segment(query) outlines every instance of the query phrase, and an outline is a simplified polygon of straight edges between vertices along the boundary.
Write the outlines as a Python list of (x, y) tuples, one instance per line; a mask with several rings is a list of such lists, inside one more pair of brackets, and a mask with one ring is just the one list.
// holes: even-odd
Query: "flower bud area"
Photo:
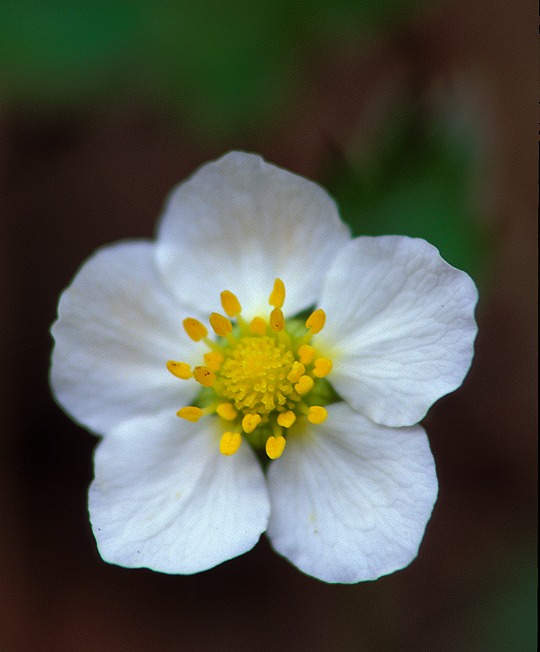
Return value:
[(265, 450), (268, 458), (277, 459), (284, 453), (288, 433), (306, 420), (314, 425), (322, 424), (327, 418), (326, 405), (339, 399), (326, 378), (333, 368), (331, 359), (320, 354), (313, 342), (313, 337), (323, 329), (326, 316), (321, 308), (311, 313), (305, 322), (298, 319), (285, 319), (282, 310), (285, 298), (285, 287), (281, 279), (276, 279), (268, 301), (271, 308), (268, 318), (254, 317), (249, 323), (242, 318), (240, 302), (232, 292), (226, 290), (221, 293), (221, 302), (225, 315), (213, 312), (209, 318), (210, 326), (219, 339), (210, 339), (205, 324), (193, 318), (186, 318), (183, 323), (186, 333), (194, 342), (202, 341), (209, 347), (201, 365), (191, 368), (187, 363), (170, 360), (167, 364), (168, 370), (180, 380), (196, 379), (201, 388), (193, 404), (179, 409), (176, 415), (193, 423), (207, 415), (215, 414), (220, 418), (223, 429), (219, 447), (223, 455), (234, 455), (245, 440), (256, 450)]

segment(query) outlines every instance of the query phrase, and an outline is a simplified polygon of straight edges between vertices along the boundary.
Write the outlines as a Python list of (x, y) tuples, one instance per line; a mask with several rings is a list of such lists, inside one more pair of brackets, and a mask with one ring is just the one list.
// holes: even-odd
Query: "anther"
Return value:
[(271, 436), (267, 439), (265, 448), (267, 454), (270, 459), (276, 459), (280, 457), (283, 453), (286, 443), (286, 439), (282, 435), (276, 436)]
[(221, 299), (221, 303), (224, 310), (227, 315), (232, 318), (238, 315), (242, 311), (241, 305), (237, 297), (231, 291), (225, 290), (220, 295)]
[(281, 309), (283, 306), (285, 298), (285, 288), (284, 284), (282, 280), (277, 277), (274, 282), (274, 286), (269, 298), (269, 304), (277, 308)]
[(329, 374), (332, 369), (333, 365), (332, 361), (328, 358), (319, 358), (315, 360), (314, 367), (313, 372), (312, 370), (313, 375), (319, 378), (323, 378)]
[(254, 317), (249, 326), (251, 332), (258, 335), (263, 335), (266, 333), (266, 329), (267, 325), (264, 319), (260, 317)]
[(198, 320), (194, 318), (187, 318), (183, 320), (183, 325), (185, 330), (188, 335), (193, 341), (197, 342), (203, 339), (208, 335), (208, 331), (206, 327)]
[(216, 377), (213, 371), (211, 371), (208, 367), (204, 366), (199, 366), (194, 368), (193, 373), (195, 380), (201, 384), (206, 387), (210, 387), (214, 384)]
[(287, 376), (287, 378), (292, 384), (297, 383), (300, 378), (305, 372), (305, 366), (300, 362), (294, 360), (291, 370)]
[(318, 406), (311, 406), (308, 411), (307, 419), (313, 424), (319, 424), (323, 423), (326, 419), (328, 415), (327, 411), (324, 407)]
[(240, 433), (229, 431), (225, 431), (220, 440), (219, 449), (222, 454), (228, 456), (232, 455), (238, 451), (242, 442), (242, 438)]
[(257, 414), (248, 414), (243, 417), (242, 422), (242, 427), (245, 433), (250, 433), (254, 431), (261, 421), (261, 416)]
[(188, 379), (192, 377), (191, 367), (187, 363), (170, 360), (166, 364), (168, 371), (176, 377), (182, 379)]
[(220, 353), (216, 351), (211, 351), (206, 353), (203, 357), (207, 367), (212, 371), (217, 371), (221, 366), (224, 360), (224, 356)]
[(270, 317), (270, 326), (275, 332), (279, 332), (284, 330), (285, 324), (284, 316), (282, 310), (277, 307), (272, 310)]
[(297, 417), (293, 411), (287, 411), (278, 415), (277, 419), (277, 423), (281, 426), (285, 428), (290, 428), (295, 422)]
[(197, 422), (203, 415), (203, 410), (195, 406), (187, 406), (182, 408), (176, 412), (177, 416), (191, 422)]
[(323, 309), (317, 309), (309, 316), (305, 323), (306, 327), (310, 330), (312, 334), (316, 334), (320, 332), (324, 327), (326, 319), (326, 315)]
[(307, 344), (303, 344), (303, 345), (299, 347), (298, 352), (297, 351), (301, 363), (305, 365), (309, 364), (313, 359), (315, 353), (315, 349), (311, 346)]
[(230, 320), (222, 315), (214, 312), (210, 315), (209, 320), (213, 330), (218, 336), (225, 337), (232, 332), (232, 324)]
[(312, 389), (314, 384), (314, 380), (309, 376), (303, 375), (294, 386), (294, 388), (298, 394), (302, 396), (308, 393)]
[(229, 421), (233, 421), (237, 416), (237, 412), (234, 407), (231, 403), (222, 403), (217, 406), (216, 411), (218, 415), (224, 419)]

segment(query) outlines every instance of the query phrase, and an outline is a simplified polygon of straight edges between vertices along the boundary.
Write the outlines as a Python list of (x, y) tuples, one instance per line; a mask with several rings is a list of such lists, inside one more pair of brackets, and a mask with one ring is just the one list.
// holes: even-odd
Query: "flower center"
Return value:
[(313, 337), (324, 328), (325, 314), (321, 309), (315, 310), (303, 324), (296, 319), (286, 320), (281, 309), (285, 299), (285, 288), (281, 279), (276, 279), (268, 302), (273, 307), (268, 320), (258, 316), (248, 323), (241, 317), (241, 306), (235, 295), (228, 291), (221, 292), (221, 304), (227, 316), (213, 312), (208, 320), (219, 340), (210, 340), (205, 324), (193, 318), (186, 318), (183, 323), (188, 336), (194, 341), (204, 341), (210, 350), (204, 355), (204, 365), (192, 368), (186, 363), (169, 360), (167, 367), (172, 374), (183, 380), (193, 378), (202, 386), (194, 405), (181, 408), (176, 415), (189, 421), (196, 422), (205, 414), (216, 414), (221, 419), (224, 429), (220, 442), (220, 450), (225, 456), (236, 453), (245, 437), (254, 448), (264, 447), (271, 460), (280, 457), (285, 448), (287, 431), (299, 420), (306, 419), (313, 424), (320, 424), (327, 418), (327, 410), (322, 406), (336, 399), (335, 394), (325, 378), (332, 370), (332, 361), (326, 357), (320, 357), (311, 342)]
[(277, 409), (284, 412), (285, 406), (291, 407), (299, 398), (295, 393), (291, 381), (287, 379), (295, 359), (291, 350), (271, 337), (266, 336), (254, 337), (240, 338), (236, 346), (232, 347), (219, 372), (216, 380), (221, 383), (221, 394), (232, 401), (236, 410), (246, 413), (268, 414)]

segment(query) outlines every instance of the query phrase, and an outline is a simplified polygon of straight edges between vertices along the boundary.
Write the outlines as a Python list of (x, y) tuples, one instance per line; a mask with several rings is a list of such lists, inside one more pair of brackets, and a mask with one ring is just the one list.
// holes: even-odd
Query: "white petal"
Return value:
[(283, 456), (271, 464), (267, 475), (272, 509), (267, 533), (274, 548), (304, 572), (327, 582), (350, 583), (374, 579), (404, 567), (415, 558), (437, 495), (437, 482), (433, 460), (425, 433), (420, 426), (396, 429), (376, 425), (351, 410), (344, 403), (328, 406), (329, 417), (325, 423), (289, 437)]
[(327, 322), (320, 340), (331, 348), (334, 344), (334, 368), (329, 379), (346, 401), (354, 408), (378, 423), (393, 426), (411, 425), (419, 421), (435, 401), (461, 384), (471, 364), (476, 328), (474, 309), (478, 298), (475, 285), (467, 274), (450, 266), (441, 258), (437, 249), (423, 240), (397, 236), (364, 237), (354, 240), (341, 251), (330, 270), (323, 287), (320, 304), (327, 312)]
[(89, 510), (94, 533), (103, 560), (127, 567), (145, 567), (165, 573), (189, 574), (205, 570), (251, 549), (257, 542), (268, 521), (269, 503), (263, 473), (251, 448), (244, 442), (235, 456), (226, 457), (220, 453), (216, 418), (207, 417), (195, 425), (166, 414), (159, 417), (137, 419), (124, 424), (98, 445), (95, 455), (95, 479), (89, 490)]
[(99, 434), (104, 434), (119, 423), (134, 416), (158, 413), (167, 407), (173, 412), (197, 394), (196, 381), (182, 381), (172, 376), (166, 369), (166, 360), (175, 359), (190, 361), (199, 351), (182, 331), (183, 311), (176, 300), (162, 285), (154, 265), (152, 244), (148, 242), (117, 243), (99, 250), (84, 264), (60, 299), (57, 320), (50, 329), (56, 343), (52, 354), (51, 385), (60, 404), (77, 420)]
[(157, 259), (165, 281), (173, 292), (184, 301), (191, 301), (194, 309), (211, 312), (219, 308), (219, 294), (224, 288), (236, 293), (247, 316), (269, 313), (268, 299), (276, 276), (284, 281), (287, 293), (284, 310), (289, 316), (315, 303), (324, 271), (329, 261), (350, 238), (348, 228), (340, 221), (335, 203), (325, 191), (313, 182), (267, 163), (260, 156), (239, 152), (232, 152), (202, 167), (188, 180), (177, 187), (169, 198), (158, 233)]

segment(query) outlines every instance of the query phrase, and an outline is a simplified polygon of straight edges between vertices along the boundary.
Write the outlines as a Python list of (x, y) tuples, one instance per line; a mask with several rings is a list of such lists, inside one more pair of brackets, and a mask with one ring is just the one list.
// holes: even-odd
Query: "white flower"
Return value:
[[(204, 166), (172, 192), (154, 241), (126, 241), (102, 248), (86, 261), (60, 299), (50, 380), (59, 403), (82, 425), (103, 437), (95, 452), (95, 478), (89, 492), (89, 512), (100, 553), (106, 561), (129, 567), (145, 567), (168, 573), (196, 573), (251, 549), (265, 530), (274, 548), (304, 572), (328, 582), (349, 583), (376, 578), (406, 566), (416, 555), (437, 494), (435, 467), (424, 430), (417, 424), (434, 401), (460, 385), (472, 361), (477, 293), (471, 278), (444, 262), (436, 249), (423, 240), (397, 236), (351, 238), (331, 198), (316, 184), (269, 164), (256, 155), (234, 152)], [(212, 337), (204, 324), (211, 312)]]

